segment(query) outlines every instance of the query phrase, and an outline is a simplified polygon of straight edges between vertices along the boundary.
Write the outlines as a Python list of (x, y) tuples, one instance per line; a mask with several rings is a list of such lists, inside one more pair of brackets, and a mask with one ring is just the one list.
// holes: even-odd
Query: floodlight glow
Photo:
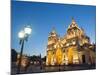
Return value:
[(75, 41), (71, 42), (74, 44), (72, 45), (75, 45)]
[(24, 31), (20, 31), (18, 34), (18, 37), (22, 39), (25, 37), (25, 32)]
[(24, 33), (30, 35), (32, 31), (33, 30), (29, 27), (25, 27), (24, 31), (26, 32)]

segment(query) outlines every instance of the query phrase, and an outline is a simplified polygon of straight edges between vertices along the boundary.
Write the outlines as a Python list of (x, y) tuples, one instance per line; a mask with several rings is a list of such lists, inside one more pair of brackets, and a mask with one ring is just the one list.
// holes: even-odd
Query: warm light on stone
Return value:
[(55, 30), (52, 30), (52, 31), (49, 35), (48, 39), (47, 50), (46, 65), (61, 65), (76, 64), (88, 63), (90, 64), (95, 63), (95, 52), (89, 48), (89, 46), (90, 44), (93, 48), (93, 44), (90, 43), (90, 40), (88, 36), (84, 34), (84, 30), (78, 27), (78, 26), (74, 19), (72, 19), (72, 21), (68, 28), (66, 32), (66, 35), (63, 37), (62, 38), (58, 36), (58, 35)]

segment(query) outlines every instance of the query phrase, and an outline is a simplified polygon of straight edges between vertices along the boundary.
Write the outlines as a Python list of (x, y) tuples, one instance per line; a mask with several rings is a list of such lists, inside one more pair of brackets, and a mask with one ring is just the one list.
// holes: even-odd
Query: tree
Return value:
[(15, 49), (11, 49), (11, 62), (16, 62), (17, 60), (17, 54), (18, 54)]

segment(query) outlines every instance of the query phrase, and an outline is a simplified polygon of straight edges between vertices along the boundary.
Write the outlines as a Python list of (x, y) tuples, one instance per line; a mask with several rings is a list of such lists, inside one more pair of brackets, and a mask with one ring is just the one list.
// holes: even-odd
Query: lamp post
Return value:
[(25, 28), (18, 33), (18, 36), (20, 40), (21, 49), (20, 54), (19, 60), (18, 64), (17, 73), (20, 73), (20, 69), (21, 65), (22, 57), (24, 45), (24, 42), (28, 40), (29, 35), (31, 34), (32, 30), (30, 26), (26, 26)]

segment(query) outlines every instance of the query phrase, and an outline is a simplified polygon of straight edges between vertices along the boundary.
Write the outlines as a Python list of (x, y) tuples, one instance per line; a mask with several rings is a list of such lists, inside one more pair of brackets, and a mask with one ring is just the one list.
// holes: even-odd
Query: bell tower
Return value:
[(47, 53), (46, 64), (49, 65), (53, 65), (54, 63), (54, 57), (55, 49), (55, 45), (58, 40), (58, 36), (54, 27), (53, 27), (52, 31), (49, 33), (48, 40), (47, 49)]

